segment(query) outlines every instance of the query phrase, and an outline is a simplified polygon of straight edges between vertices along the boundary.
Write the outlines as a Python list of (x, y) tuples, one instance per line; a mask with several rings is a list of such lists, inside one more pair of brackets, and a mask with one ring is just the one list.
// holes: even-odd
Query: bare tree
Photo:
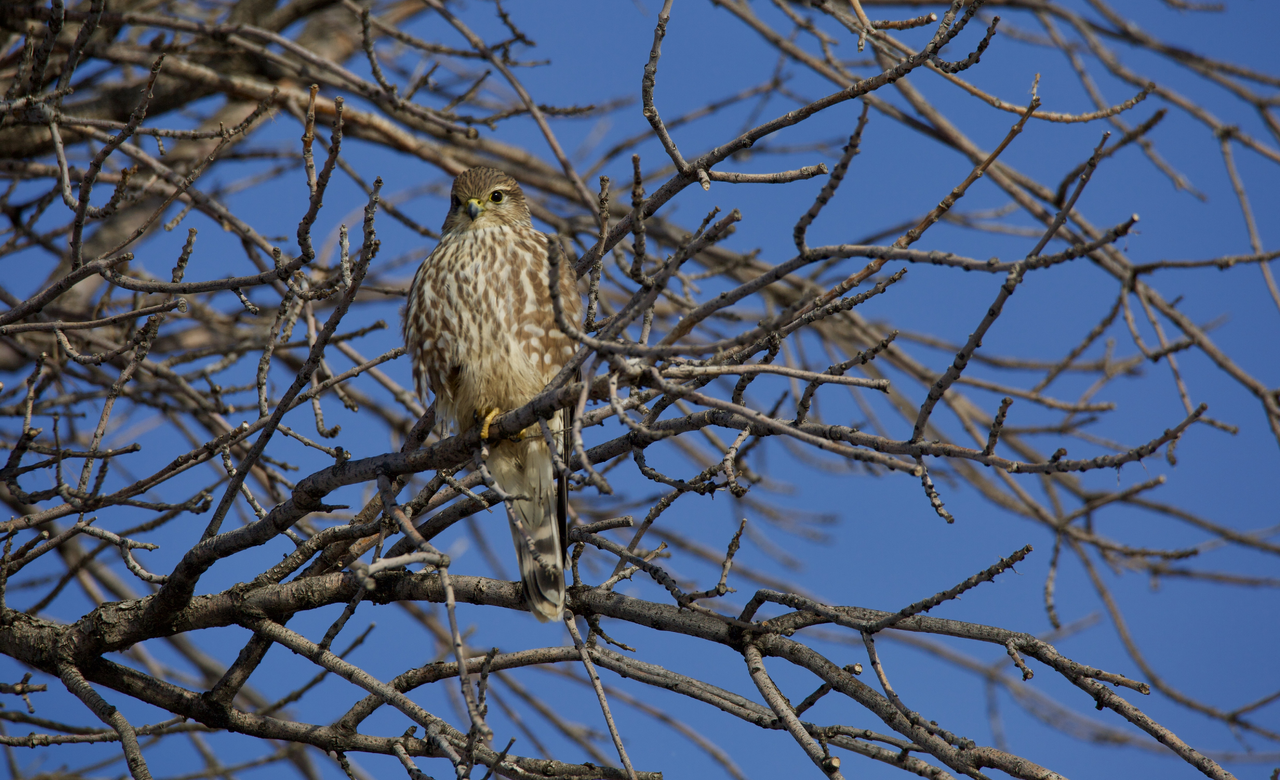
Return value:
[[(1275, 565), (1275, 518), (1236, 515), (1234, 496), (1220, 496), (1220, 517), (1159, 495), (1178, 456), (1224, 446), (1189, 431), (1271, 432), (1247, 457), (1273, 461), (1280, 423), (1273, 345), (1235, 351), (1167, 290), (1204, 268), (1280, 300), (1245, 181), (1276, 181), (1278, 76), (1167, 43), (1099, 0), (859, 1), (713, 0), (717, 36), (748, 36), (777, 62), (766, 82), (719, 85), (686, 114), (664, 109), (664, 86), (692, 75), (663, 63), (663, 40), (685, 11), (665, 0), (647, 60), (612, 64), (623, 76), (612, 104), (548, 106), (521, 79), (571, 52), (537, 48), (522, 17), (548, 10), (426, 0), (52, 1), (0, 5), (0, 162), (4, 175), (0, 339), (3, 532), (0, 645), (24, 708), (0, 708), (1, 740), (14, 778), (35, 748), (67, 778), (114, 772), (229, 778), (258, 767), (355, 778), (396, 758), (410, 776), (659, 778), (665, 751), (626, 728), (646, 720), (669, 727), (737, 779), (752, 774), (741, 754), (762, 729), (789, 733), (797, 774), (901, 770), (924, 777), (1061, 777), (1001, 735), (999, 698), (1082, 743), (1170, 753), (1209, 778), (1231, 778), (1223, 762), (1276, 759), (1274, 670), (1237, 705), (1191, 694), (1143, 654), (1153, 636), (1128, 627), (1119, 574), (1267, 595), (1280, 583), (1230, 556), (1225, 569), (1185, 562), (1202, 551), (1235, 550)], [(569, 611), (564, 628), (535, 629), (499, 539), (502, 496), (485, 478), (479, 434), (447, 435), (409, 387), (397, 323), (410, 274), (434, 243), (450, 178), (473, 165), (497, 166), (521, 181), (541, 228), (560, 237), (553, 274), (578, 275), (586, 320), (556, 319), (582, 349), (539, 398), (494, 420), (492, 434), (509, 437), (573, 408), (571, 446), (556, 464), (572, 483)], [(839, 555), (812, 555), (808, 574), (789, 571), (789, 545), (834, 538), (800, 492), (825, 484), (860, 498), (907, 485), (940, 522), (965, 524), (959, 503), (1006, 516), (1000, 561), (965, 561), (972, 576), (937, 594), (904, 554), (899, 584), (919, 599), (892, 612), (825, 599), (814, 573), (850, 565)], [(1094, 172), (1140, 170), (1199, 197), (1156, 131), (1172, 117), (1194, 126), (1194, 154), (1219, 154), (1244, 228), (1221, 227), (1251, 253), (1137, 261), (1125, 250), (1148, 194), (1117, 186), (1135, 204), (1119, 220), (1086, 215)], [(885, 646), (912, 646), (987, 687), (993, 720), (937, 720), (935, 701), (894, 693), (911, 668), (884, 660)], [(1033, 552), (1047, 564), (1041, 617), (964, 622), (925, 614), (1008, 572)], [(1067, 567), (1082, 571), (1123, 646), (1125, 675), (1054, 648), (1081, 625), (1059, 620), (1057, 577)], [(945, 289), (961, 270), (978, 293), (952, 331), (914, 331), (905, 277)], [(840, 198), (876, 199), (878, 184), (857, 172), (870, 156), (911, 181), (918, 199), (884, 198), (881, 224), (850, 220)], [(1093, 108), (1069, 114), (1061, 97), (1037, 94), (1039, 57), (1078, 82)], [(1001, 355), (981, 344), (1009, 322), (1066, 335)], [(1030, 96), (1015, 102), (980, 86), (1003, 47)], [(1034, 293), (1037, 312), (1005, 313), (1012, 295), (1069, 267), (1084, 283)], [(760, 217), (710, 207), (705, 193), (770, 203)], [(1181, 409), (1116, 407), (1121, 393), (1176, 397)], [(699, 648), (723, 668), (702, 674), (668, 648)], [(1211, 752), (1217, 726), (1237, 734), (1247, 752)], [(691, 523), (717, 496), (734, 525)], [(699, 724), (717, 710), (739, 735), (718, 740)], [(1176, 734), (1146, 701), (1196, 717)], [(1255, 407), (1206, 410), (1208, 395), (1252, 398)], [(1165, 0), (1189, 24), (1218, 8)], [(1039, 179), (1012, 164), (1021, 147), (1035, 155)], [(1247, 636), (1275, 645), (1264, 611)], [(450, 527), (482, 560), (439, 541)], [(643, 115), (643, 133), (605, 132)], [(1137, 532), (1112, 521), (1137, 514), (1148, 520)], [(761, 250), (731, 236), (749, 227)], [(917, 166), (926, 154), (960, 165)]]

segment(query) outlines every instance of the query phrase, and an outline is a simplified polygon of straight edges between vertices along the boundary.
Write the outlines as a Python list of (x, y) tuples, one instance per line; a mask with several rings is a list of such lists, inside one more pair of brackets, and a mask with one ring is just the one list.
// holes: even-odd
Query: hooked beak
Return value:
[(484, 208), (481, 202), (478, 198), (472, 198), (467, 200), (466, 205), (466, 210), (472, 220), (475, 220), (484, 209)]

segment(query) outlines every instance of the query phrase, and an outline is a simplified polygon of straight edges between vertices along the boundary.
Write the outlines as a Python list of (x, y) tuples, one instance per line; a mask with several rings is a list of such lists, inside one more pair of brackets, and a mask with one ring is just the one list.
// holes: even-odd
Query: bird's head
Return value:
[(512, 178), (500, 170), (484, 167), (476, 167), (463, 172), (455, 180), (451, 189), (450, 210), (443, 227), (443, 232), (467, 231), (486, 227), (532, 225), (530, 212), (519, 184)]

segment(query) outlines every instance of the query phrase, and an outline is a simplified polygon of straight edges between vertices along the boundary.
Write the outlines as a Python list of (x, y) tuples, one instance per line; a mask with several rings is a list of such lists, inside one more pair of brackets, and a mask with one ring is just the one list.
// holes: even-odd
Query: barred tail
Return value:
[[(499, 488), (508, 493), (527, 497), (510, 501), (509, 519), (520, 572), (528, 605), (535, 617), (542, 622), (561, 620), (565, 601), (562, 537), (558, 508), (558, 487), (551, 454), (543, 437), (536, 432), (517, 442), (504, 442), (495, 448), (488, 461), (489, 468)], [(515, 523), (517, 517), (538, 556), (532, 555), (527, 540)]]

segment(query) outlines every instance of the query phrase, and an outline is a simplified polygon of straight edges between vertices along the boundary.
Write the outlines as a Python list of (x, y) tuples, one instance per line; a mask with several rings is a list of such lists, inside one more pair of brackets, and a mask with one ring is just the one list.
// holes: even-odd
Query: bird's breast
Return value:
[(415, 375), (419, 373), (436, 396), (438, 409), (457, 431), (470, 428), (476, 411), (494, 408), (508, 410), (523, 405), (541, 390), (546, 381), (540, 334), (521, 325), (538, 308), (533, 243), (508, 228), (483, 228), (446, 236), (416, 274), (406, 315), (406, 335), (415, 363)]

